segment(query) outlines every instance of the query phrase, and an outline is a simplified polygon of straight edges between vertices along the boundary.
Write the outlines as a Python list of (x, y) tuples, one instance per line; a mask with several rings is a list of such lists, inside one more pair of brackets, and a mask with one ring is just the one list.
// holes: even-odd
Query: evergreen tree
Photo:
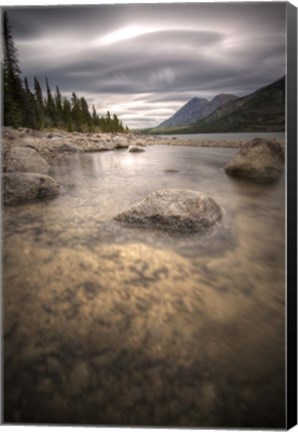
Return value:
[(22, 82), (17, 53), (14, 43), (10, 26), (8, 20), (7, 12), (3, 13), (3, 49), (4, 57), (3, 68), (4, 112), (4, 125), (16, 127), (23, 126), (35, 129), (35, 128), (42, 129), (46, 127), (53, 127), (66, 128), (70, 131), (95, 131), (98, 127), (103, 132), (127, 132), (129, 128), (124, 129), (122, 122), (119, 120), (116, 114), (111, 115), (108, 110), (105, 117), (99, 117), (94, 106), (92, 108), (92, 113), (90, 113), (87, 101), (84, 97), (78, 98), (74, 91), (70, 101), (62, 95), (58, 86), (56, 88), (55, 96), (53, 98), (47, 77), (46, 79), (46, 95), (45, 99), (38, 79), (34, 76), (34, 91), (31, 92), (27, 78), (24, 79), (24, 85)]
[(112, 125), (112, 132), (118, 132), (122, 131), (123, 127), (116, 114), (113, 114)]
[(4, 57), (3, 70), (4, 104), (4, 124), (15, 127), (24, 126), (24, 121), (23, 110), (24, 96), (21, 79), (20, 77), (21, 73), (18, 60), (17, 51), (14, 44), (10, 25), (9, 25), (7, 12), (5, 11), (3, 15), (3, 51)]
[(71, 107), (72, 119), (75, 131), (81, 131), (82, 119), (80, 107), (80, 103), (78, 98), (75, 92), (72, 93), (71, 103)]
[(52, 127), (56, 127), (57, 125), (57, 116), (55, 104), (48, 81), (47, 77), (46, 79), (46, 92), (47, 94), (45, 107), (46, 105), (47, 120), (48, 126)]
[(45, 119), (45, 108), (43, 100), (43, 96), (40, 84), (36, 77), (34, 77), (34, 95), (35, 103), (36, 121), (36, 125), (38, 129), (42, 129), (44, 127)]
[(84, 130), (86, 130), (91, 131), (92, 127), (91, 128), (92, 120), (89, 110), (88, 104), (84, 97), (81, 97), (80, 100), (81, 118), (84, 126)]
[(25, 90), (24, 91), (24, 102), (23, 109), (24, 121), (26, 126), (32, 129), (36, 129), (36, 116), (35, 101), (34, 96), (29, 87), (28, 81), (26, 77), (24, 79)]
[(71, 104), (69, 100), (65, 97), (63, 100), (62, 108), (63, 110), (62, 119), (63, 117), (63, 124), (66, 129), (71, 132), (72, 131), (73, 131), (72, 117), (71, 108)]
[(57, 119), (57, 126), (59, 127), (63, 126), (62, 111), (63, 113), (62, 100), (62, 96), (59, 88), (57, 84), (56, 88), (55, 99), (55, 108)]
[(92, 123), (94, 127), (97, 127), (99, 124), (99, 120), (94, 104), (92, 107)]

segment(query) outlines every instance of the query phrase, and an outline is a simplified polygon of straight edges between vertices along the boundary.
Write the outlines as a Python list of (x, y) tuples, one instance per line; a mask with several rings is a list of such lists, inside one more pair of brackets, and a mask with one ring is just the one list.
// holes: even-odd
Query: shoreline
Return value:
[[(176, 146), (199, 147), (239, 148), (248, 141), (244, 139), (239, 140), (220, 139), (216, 140), (210, 139), (202, 139), (170, 137), (169, 138), (150, 135), (141, 135), (129, 133), (98, 133), (70, 132), (61, 130), (43, 131), (35, 130), (24, 128), (14, 129), (10, 127), (2, 127), (2, 172), (7, 172), (7, 166), (12, 148), (24, 147), (31, 148), (37, 151), (41, 157), (45, 159), (48, 164), (52, 165), (57, 158), (63, 158), (74, 153), (83, 153), (107, 151), (112, 151), (122, 149), (127, 149), (132, 146), (144, 147), (154, 145), (165, 145)], [(284, 146), (284, 141), (275, 140), (281, 142)]]

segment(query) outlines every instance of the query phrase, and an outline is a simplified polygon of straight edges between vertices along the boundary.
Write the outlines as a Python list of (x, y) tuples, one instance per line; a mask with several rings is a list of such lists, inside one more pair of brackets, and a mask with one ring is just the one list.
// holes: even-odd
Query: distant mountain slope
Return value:
[(194, 97), (189, 101), (172, 116), (159, 125), (158, 128), (164, 128), (176, 126), (186, 125), (190, 125), (198, 120), (203, 119), (208, 116), (213, 112), (219, 107), (228, 102), (237, 98), (236, 96), (227, 94), (221, 94), (216, 96), (210, 101), (206, 100), (208, 99)]
[[(188, 125), (157, 126), (159, 127), (144, 130), (143, 133), (150, 134), (176, 134), (199, 133), (245, 132), (276, 132), (285, 130), (285, 75), (283, 77), (268, 85), (263, 87), (248, 95), (240, 98), (235, 98), (217, 107), (211, 114)], [(207, 108), (215, 99), (224, 95), (218, 95), (201, 109), (201, 115), (205, 114)]]
[(196, 122), (185, 129), (183, 133), (235, 132), (272, 131), (284, 131), (285, 127), (285, 75), (282, 78), (246, 96), (229, 102), (216, 109), (212, 114), (205, 118)]
[(206, 99), (195, 97), (189, 101), (172, 116), (168, 119), (161, 123), (158, 127), (167, 127), (185, 125), (189, 125), (194, 121), (201, 118), (200, 113), (208, 104), (210, 102)]

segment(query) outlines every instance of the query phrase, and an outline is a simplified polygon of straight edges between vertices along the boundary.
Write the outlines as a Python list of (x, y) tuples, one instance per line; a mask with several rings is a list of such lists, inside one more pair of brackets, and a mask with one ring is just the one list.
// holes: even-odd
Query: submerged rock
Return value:
[(50, 167), (46, 160), (40, 156), (40, 155), (35, 149), (30, 147), (17, 146), (12, 148), (8, 160), (6, 170), (8, 172), (25, 172), (46, 173), (49, 171)]
[(144, 148), (136, 145), (133, 145), (129, 147), (128, 152), (136, 153), (139, 152), (144, 152), (145, 150)]
[(36, 199), (40, 199), (57, 195), (59, 193), (60, 185), (51, 177), (46, 175), (35, 173), (7, 173), (2, 176), (3, 192), (3, 200), (4, 204), (9, 205), (17, 204)]
[(222, 219), (222, 211), (214, 200), (200, 192), (186, 190), (172, 189), (166, 189), (154, 192), (149, 195), (139, 203), (133, 206), (129, 209), (121, 213), (114, 218), (115, 220), (128, 225), (139, 225), (168, 231), (185, 232), (203, 232)]
[(260, 181), (273, 181), (279, 178), (282, 174), (284, 170), (284, 162), (285, 154), (283, 145), (277, 141), (258, 138), (256, 138), (243, 145), (235, 156), (225, 167), (226, 172), (231, 175), (250, 178)]

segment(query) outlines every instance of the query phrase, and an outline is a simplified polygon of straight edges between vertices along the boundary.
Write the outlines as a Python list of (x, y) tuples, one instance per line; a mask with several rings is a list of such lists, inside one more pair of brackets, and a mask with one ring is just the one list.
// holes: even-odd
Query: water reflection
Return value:
[[(147, 148), (145, 153), (129, 154), (125, 151), (78, 155), (57, 162), (51, 173), (64, 187), (58, 199), (4, 209), (4, 336), (5, 422), (28, 422), (223, 427), (284, 427), (284, 179), (272, 185), (257, 185), (227, 177), (222, 168), (236, 150), (230, 149), (206, 149), (158, 146)], [(171, 235), (137, 229), (125, 229), (110, 220), (113, 216), (153, 191), (164, 187), (183, 188), (203, 191), (212, 196), (224, 209), (224, 228), (203, 237)], [(167, 168), (179, 171), (168, 175)]]

